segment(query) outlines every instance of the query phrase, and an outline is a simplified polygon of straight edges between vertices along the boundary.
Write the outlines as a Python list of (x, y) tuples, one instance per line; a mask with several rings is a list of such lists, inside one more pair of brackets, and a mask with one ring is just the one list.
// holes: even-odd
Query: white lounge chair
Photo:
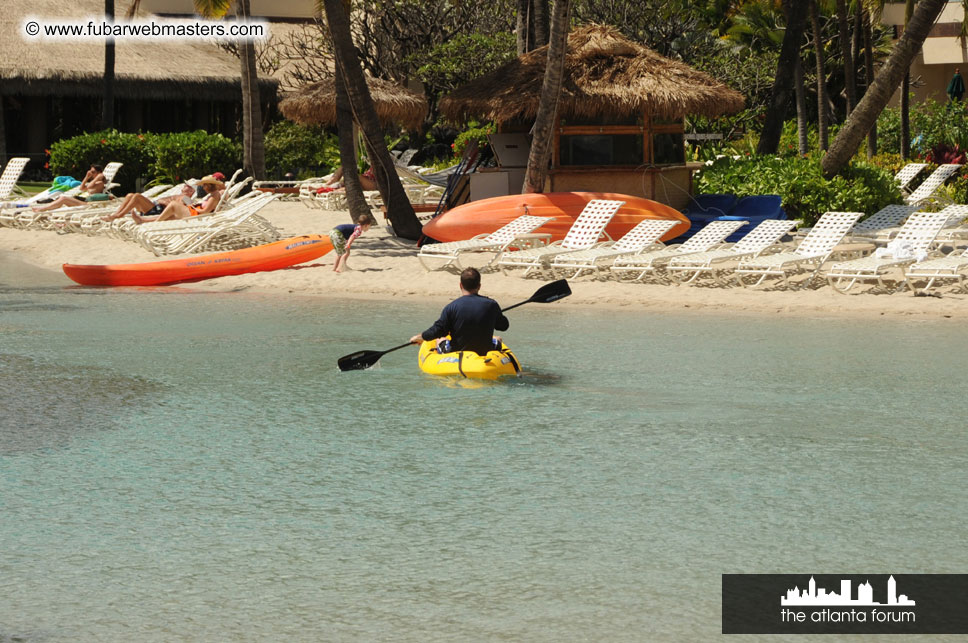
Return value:
[(921, 205), (932, 200), (938, 200), (937, 191), (945, 182), (957, 173), (962, 164), (944, 164), (940, 166), (912, 192), (904, 198), (904, 202), (909, 205)]
[[(830, 268), (824, 275), (832, 288), (844, 295), (857, 281), (876, 281), (880, 287), (888, 289), (882, 278), (890, 270), (907, 266), (925, 258), (933, 242), (949, 216), (943, 212), (916, 212), (909, 217), (896, 236), (885, 248), (880, 250), (873, 255), (834, 264)], [(899, 288), (905, 284), (902, 280)], [(842, 284), (847, 281), (846, 287)]]
[(484, 266), (489, 266), (501, 257), (504, 252), (520, 235), (528, 234), (554, 218), (555, 217), (540, 217), (529, 215), (522, 215), (492, 233), (478, 235), (470, 239), (451, 242), (423, 245), (418, 253), (418, 259), (425, 269), (429, 271), (435, 268), (427, 263), (443, 260), (435, 269), (442, 269), (452, 264), (460, 268), (459, 258), (462, 253), (469, 252), (492, 252), (496, 254)]
[(746, 286), (745, 275), (760, 276), (753, 286), (761, 285), (769, 276), (778, 276), (781, 282), (787, 284), (790, 276), (803, 270), (805, 266), (815, 265), (813, 273), (799, 285), (801, 289), (811, 283), (835, 248), (841, 242), (863, 213), (855, 212), (827, 212), (820, 218), (800, 244), (793, 251), (761, 256), (741, 261), (734, 272), (735, 279), (742, 286)]
[(511, 252), (505, 252), (497, 263), (504, 273), (506, 267), (526, 267), (525, 275), (548, 264), (552, 258), (567, 252), (586, 250), (596, 245), (605, 232), (605, 228), (625, 201), (601, 200), (596, 199), (588, 202), (573, 223), (563, 240), (553, 242), (547, 246), (520, 250)]
[(667, 265), (668, 274), (682, 283), (694, 282), (703, 273), (710, 273), (717, 282), (724, 284), (723, 280), (718, 277), (718, 273), (723, 270), (722, 263), (756, 257), (777, 245), (782, 237), (796, 224), (796, 220), (767, 219), (763, 221), (732, 246), (673, 258)]
[(260, 193), (252, 197), (239, 200), (237, 204), (221, 213), (202, 218), (195, 217), (172, 221), (142, 223), (138, 232), (137, 242), (156, 255), (189, 253), (207, 250), (217, 250), (244, 247), (279, 239), (280, 231), (256, 213), (276, 198), (275, 193)]
[(638, 253), (655, 246), (664, 247), (658, 239), (681, 221), (675, 220), (667, 220), (647, 219), (641, 221), (618, 240), (614, 242), (606, 242), (592, 248), (561, 254), (554, 257), (550, 264), (553, 269), (574, 268), (575, 272), (572, 278), (577, 278), (583, 271), (596, 271), (601, 269), (600, 261)]
[(20, 177), (29, 160), (27, 157), (15, 157), (10, 159), (0, 175), (0, 201), (8, 200), (13, 192)]
[(928, 164), (922, 163), (908, 163), (898, 171), (894, 178), (902, 193), (907, 194), (910, 192), (909, 187), (911, 183)]
[(664, 247), (651, 251), (644, 251), (637, 254), (618, 258), (611, 266), (611, 270), (616, 272), (633, 271), (641, 272), (635, 280), (642, 280), (646, 274), (653, 273), (664, 266), (674, 258), (700, 252), (705, 252), (723, 244), (725, 239), (743, 225), (748, 225), (747, 221), (721, 220), (715, 220), (710, 222), (683, 243)]
[[(942, 211), (947, 215), (941, 231), (935, 240), (936, 243), (943, 242), (953, 242), (968, 236), (968, 227), (964, 227), (964, 221), (968, 216), (968, 206), (954, 204), (946, 206)], [(868, 238), (860, 240), (869, 241), (881, 245), (889, 243), (900, 231), (901, 225), (887, 227), (876, 231), (872, 231)]]
[(918, 279), (928, 279), (927, 284), (923, 287), (923, 292), (929, 291), (936, 281), (957, 279), (958, 287), (964, 292), (968, 292), (968, 285), (965, 281), (965, 272), (968, 268), (968, 248), (963, 251), (953, 251), (946, 256), (933, 258), (918, 262), (908, 267), (905, 273), (905, 282), (911, 290), (917, 292), (913, 280)]

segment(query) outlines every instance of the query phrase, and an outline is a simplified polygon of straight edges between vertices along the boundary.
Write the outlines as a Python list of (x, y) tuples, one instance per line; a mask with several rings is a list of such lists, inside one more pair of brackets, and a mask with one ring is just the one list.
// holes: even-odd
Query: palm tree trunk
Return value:
[(788, 70), (793, 68), (799, 55), (800, 44), (806, 19), (806, 3), (801, 0), (788, 0), (784, 2), (786, 10), (786, 26), (773, 87), (771, 100), (757, 148), (757, 154), (763, 155), (776, 153), (781, 133), (783, 121), (788, 108), (793, 79)]
[(794, 86), (797, 111), (798, 147), (798, 151), (801, 156), (806, 155), (809, 150), (807, 126), (806, 103), (803, 68), (801, 60), (798, 58), (794, 70)]
[(857, 97), (856, 65), (852, 54), (850, 38), (849, 17), (846, 0), (836, 0), (836, 7), (839, 31), (839, 41), (843, 63), (845, 83), (846, 103), (846, 114), (849, 115), (856, 105)]
[(529, 41), (530, 6), (531, 6), (530, 0), (517, 0), (516, 5), (516, 24), (515, 28), (516, 42), (516, 50), (518, 57), (530, 50)]
[(353, 114), (360, 127), (368, 149), (371, 153), (371, 162), (382, 197), (387, 209), (387, 215), (396, 236), (417, 241), (421, 234), (421, 225), (405, 192), (385, 144), (383, 135), (352, 39), (348, 17), (341, 0), (323, 0), (329, 32), (336, 56), (336, 61), (340, 68)]
[[(865, 73), (867, 78), (872, 78), (874, 74), (873, 63), (872, 30), (870, 13), (865, 7), (863, 28), (864, 38), (864, 51)], [(867, 157), (871, 158), (877, 154), (877, 121), (875, 119), (868, 133), (867, 140)], [(904, 77), (907, 81), (909, 78), (909, 72)]]
[[(243, 104), (243, 138), (244, 156), (243, 167), (248, 174), (256, 179), (265, 179), (265, 167), (261, 107), (261, 100), (255, 56), (254, 44), (250, 41), (239, 41)], [(250, 15), (250, 0), (237, 0), (237, 16), (246, 21)]]
[(533, 48), (544, 46), (549, 43), (548, 0), (532, 0), (534, 16), (534, 28), (535, 38)]
[(339, 65), (335, 69), (336, 107), (338, 138), (343, 181), (348, 207), (353, 222), (357, 221), (360, 215), (370, 215), (370, 208), (364, 196), (359, 176), (356, 158), (356, 138), (352, 112), (348, 96)]
[[(900, 138), (900, 153), (903, 159), (910, 159), (910, 143), (911, 139), (910, 130), (910, 70), (908, 69), (905, 73), (902, 81), (900, 103)], [(914, 5), (914, 0), (907, 0), (905, 6), (905, 28), (913, 13)]]
[(817, 80), (818, 128), (819, 149), (825, 152), (828, 148), (827, 91), (826, 88), (823, 46), (819, 12), (818, 0), (809, 0), (809, 10), (813, 36), (816, 62)]
[(526, 193), (543, 193), (550, 161), (557, 110), (562, 84), (568, 33), (570, 0), (556, 0), (552, 20), (548, 54), (539, 103), (533, 129), (533, 133), (524, 185), (522, 191)]
[(0, 167), (5, 166), (7, 161), (6, 139), (5, 128), (4, 103), (4, 99), (2, 93), (0, 93)]
[[(101, 129), (111, 129), (114, 125), (114, 96), (115, 74), (115, 42), (113, 37), (107, 37), (105, 43), (102, 108)], [(115, 0), (105, 0), (105, 21), (110, 24), (114, 22), (115, 10)]]
[(822, 159), (822, 167), (825, 176), (830, 179), (847, 165), (865, 136), (891, 98), (921, 47), (931, 27), (946, 4), (946, 0), (920, 0), (907, 26), (888, 59), (834, 140), (828, 152)]

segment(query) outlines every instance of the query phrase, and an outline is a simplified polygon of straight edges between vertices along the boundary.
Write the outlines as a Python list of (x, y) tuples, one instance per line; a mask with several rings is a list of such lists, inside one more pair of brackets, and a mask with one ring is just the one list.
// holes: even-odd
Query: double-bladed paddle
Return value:
[[(368, 368), (376, 364), (385, 354), (407, 347), (412, 344), (406, 343), (384, 351), (365, 350), (356, 352), (342, 357), (338, 360), (339, 371), (360, 370)], [(529, 299), (502, 309), (505, 312), (528, 303), (551, 303), (571, 295), (571, 290), (566, 280), (563, 279), (546, 284), (537, 290)]]

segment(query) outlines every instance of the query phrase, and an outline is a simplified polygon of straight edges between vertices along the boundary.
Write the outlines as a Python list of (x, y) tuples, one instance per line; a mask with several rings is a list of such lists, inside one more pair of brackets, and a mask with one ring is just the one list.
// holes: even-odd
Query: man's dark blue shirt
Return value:
[(503, 331), (509, 329), (509, 322), (502, 312), (497, 302), (492, 299), (476, 294), (469, 294), (452, 301), (443, 310), (441, 316), (432, 327), (422, 333), (422, 337), (426, 341), (450, 335), (452, 351), (471, 350), (483, 355), (493, 349), (492, 337), (495, 330)]

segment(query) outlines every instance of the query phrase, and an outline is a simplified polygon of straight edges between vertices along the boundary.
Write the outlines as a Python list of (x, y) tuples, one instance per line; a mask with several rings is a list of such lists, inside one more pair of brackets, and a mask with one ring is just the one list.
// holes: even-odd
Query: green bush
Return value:
[(242, 165), (242, 145), (219, 134), (210, 134), (201, 130), (196, 131), (154, 135), (150, 137), (155, 156), (151, 169), (156, 178), (168, 183), (176, 183), (192, 177), (198, 178), (220, 170), (228, 178)]
[(489, 123), (481, 127), (474, 127), (458, 134), (452, 146), (455, 154), (458, 158), (462, 157), (466, 148), (470, 142), (476, 141), (481, 149), (488, 145), (487, 135), (496, 132), (494, 125)]
[(278, 121), (267, 131), (264, 138), (267, 173), (270, 178), (282, 179), (287, 172), (294, 172), (299, 179), (326, 175), (340, 164), (338, 142), (337, 137), (318, 127), (307, 127), (287, 121)]
[(823, 177), (819, 157), (764, 157), (748, 156), (740, 159), (722, 158), (702, 168), (696, 179), (697, 193), (731, 193), (739, 196), (779, 194), (789, 218), (802, 219), (805, 226), (813, 225), (825, 211), (848, 211), (872, 213), (888, 204), (901, 202), (901, 195), (893, 179), (893, 173), (865, 162), (854, 163), (842, 173), (828, 180)]
[(92, 164), (105, 165), (110, 162), (119, 162), (124, 163), (113, 180), (121, 185), (114, 192), (118, 194), (134, 191), (137, 178), (146, 176), (155, 155), (150, 146), (150, 136), (140, 134), (122, 133), (115, 130), (106, 130), (101, 132), (87, 133), (52, 143), (50, 151), (49, 168), (55, 176), (68, 175), (80, 180)]
[[(963, 149), (968, 148), (968, 108), (963, 102), (955, 103), (939, 103), (929, 99), (922, 103), (912, 103), (909, 113), (912, 154), (922, 157), (935, 146), (942, 144), (952, 146), (956, 145)], [(900, 110), (896, 108), (886, 108), (880, 115), (877, 122), (878, 146), (882, 152), (900, 153)]]

